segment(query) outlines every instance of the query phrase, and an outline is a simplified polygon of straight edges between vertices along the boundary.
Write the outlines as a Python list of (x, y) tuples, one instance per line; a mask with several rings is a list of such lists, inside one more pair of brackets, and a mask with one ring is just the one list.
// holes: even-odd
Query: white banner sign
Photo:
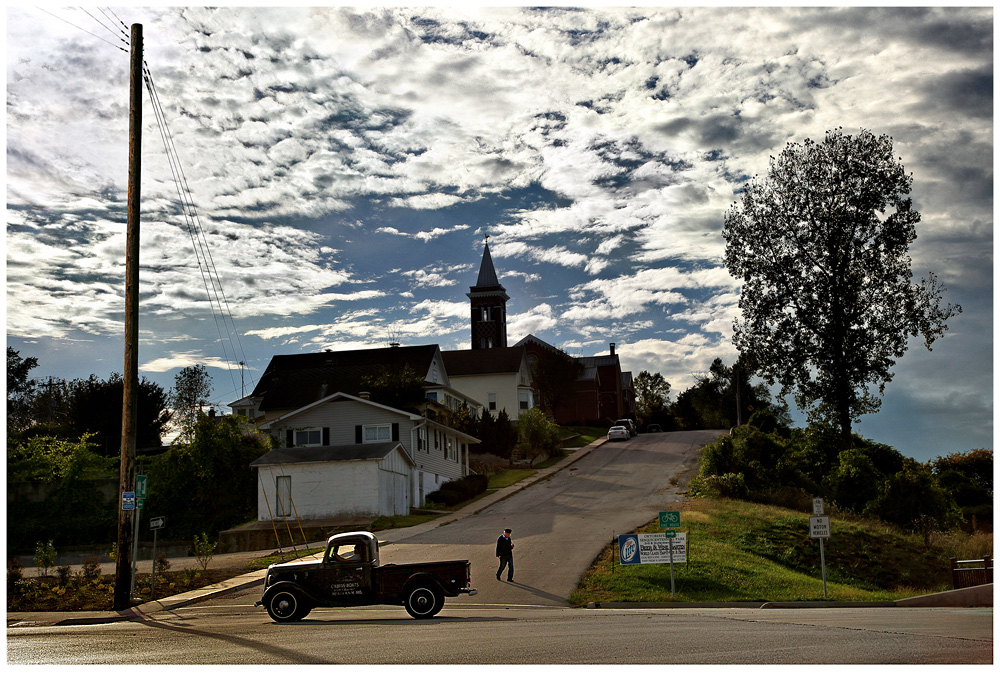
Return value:
[[(686, 533), (679, 533), (671, 539), (661, 534), (628, 534), (619, 536), (620, 563), (624, 565), (643, 564), (652, 564), (682, 563), (686, 562)], [(672, 560), (670, 550), (671, 542), (673, 551)]]

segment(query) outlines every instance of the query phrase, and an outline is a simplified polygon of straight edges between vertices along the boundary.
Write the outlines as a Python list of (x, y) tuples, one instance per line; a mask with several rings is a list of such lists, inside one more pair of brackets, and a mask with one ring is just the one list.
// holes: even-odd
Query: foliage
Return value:
[(695, 384), (680, 394), (672, 408), (678, 429), (727, 429), (737, 425), (737, 416), (740, 423), (746, 423), (756, 410), (767, 410), (781, 423), (788, 422), (787, 407), (772, 403), (771, 397), (765, 385), (751, 385), (752, 373), (745, 368), (738, 368), (738, 363), (728, 367), (717, 357), (711, 365), (708, 373), (699, 377)]
[(426, 498), (427, 502), (435, 504), (439, 503), (446, 506), (453, 506), (476, 497), (487, 489), (488, 479), (485, 475), (473, 474), (459, 479), (446, 482), (437, 490), (428, 494)]
[(205, 532), (201, 532), (199, 535), (195, 535), (193, 541), (193, 550), (196, 560), (203, 570), (207, 568), (213, 557), (218, 543), (210, 541)]
[(149, 479), (149, 488), (144, 511), (150, 516), (164, 516), (169, 518), (163, 537), (179, 539), (203, 531), (211, 533), (238, 525), (253, 517), (256, 511), (258, 479), (250, 464), (270, 449), (270, 443), (251, 432), (246, 419), (238, 416), (227, 416), (217, 423), (201, 413), (183, 439), (179, 439), (164, 454), (143, 459)]
[(972, 530), (981, 527), (991, 528), (993, 523), (993, 451), (989, 449), (974, 449), (967, 452), (950, 454), (931, 461), (931, 469), (941, 487), (948, 492), (962, 511), (964, 523), (967, 529)]
[(553, 352), (542, 352), (531, 368), (533, 385), (538, 391), (540, 402), (540, 407), (549, 414), (555, 414), (557, 409), (568, 400), (572, 398), (575, 390), (574, 383), (580, 372), (581, 368), (579, 361), (561, 350)]
[(635, 412), (640, 421), (644, 423), (654, 422), (663, 425), (663, 416), (666, 415), (669, 402), (670, 383), (658, 372), (651, 374), (648, 370), (643, 370), (632, 380), (636, 396), (636, 403)]
[[(949, 529), (957, 525), (961, 514), (951, 495), (932, 475), (930, 467), (903, 456), (891, 447), (852, 435), (850, 447), (841, 446), (839, 433), (830, 425), (815, 424), (805, 431), (779, 428), (767, 433), (752, 424), (738, 428), (703, 449), (698, 475), (691, 481), (689, 495), (694, 496), (728, 498), (768, 503), (782, 502), (793, 508), (801, 507), (804, 498), (814, 494), (824, 497), (837, 512), (848, 512), (889, 522), (927, 537), (932, 531)], [(762, 417), (756, 423), (768, 423), (769, 419)]]
[(48, 570), (54, 566), (57, 558), (57, 552), (51, 539), (47, 542), (37, 541), (34, 557), (36, 566), (40, 576), (48, 576)]
[(518, 421), (519, 445), (533, 457), (539, 455), (552, 455), (559, 452), (561, 441), (558, 427), (551, 417), (539, 409), (530, 409), (520, 415)]
[(203, 405), (210, 395), (212, 380), (204, 364), (195, 364), (197, 365), (182, 368), (175, 377), (175, 385), (169, 394), (169, 403), (174, 412), (174, 417), (181, 427), (194, 422)]
[(743, 281), (740, 303), (743, 319), (734, 325), (734, 343), (770, 384), (780, 383), (782, 397), (793, 392), (799, 408), (836, 425), (846, 442), (853, 422), (861, 415), (879, 410), (879, 396), (893, 376), (891, 369), (906, 350), (908, 337), (922, 336), (927, 348), (948, 329), (944, 321), (962, 310), (957, 306), (941, 306), (942, 288), (933, 276), (914, 285), (908, 248), (916, 237), (915, 226), (920, 218), (908, 197), (912, 180), (893, 156), (892, 139), (863, 130), (853, 138), (835, 129), (820, 143), (789, 144), (776, 160), (772, 157), (767, 178), (745, 184), (740, 205), (734, 204), (725, 217), (726, 265), (731, 275)]
[(372, 401), (399, 409), (418, 408), (425, 400), (424, 379), (410, 366), (406, 364), (402, 366), (381, 366), (377, 373), (363, 377), (361, 389), (370, 392)]
[(7, 426), (10, 431), (24, 430), (30, 423), (28, 411), (28, 403), (36, 382), (28, 378), (29, 372), (38, 366), (38, 359), (33, 357), (21, 358), (19, 352), (8, 345), (7, 350)]
[[(36, 436), (24, 442), (8, 442), (7, 460), (8, 482), (7, 507), (8, 547), (22, 550), (34, 545), (40, 535), (48, 536), (60, 545), (78, 545), (86, 543), (102, 543), (113, 539), (116, 525), (117, 511), (114, 500), (101, 494), (105, 479), (117, 479), (117, 463), (97, 454), (87, 435), (76, 442), (60, 440), (50, 436)], [(47, 494), (44, 501), (36, 500), (34, 493), (39, 487)]]
[(509, 460), (518, 438), (518, 433), (504, 408), (494, 417), (492, 413), (487, 410), (476, 422), (471, 433), (482, 443), (472, 445), (470, 450), (475, 453), (489, 453)]

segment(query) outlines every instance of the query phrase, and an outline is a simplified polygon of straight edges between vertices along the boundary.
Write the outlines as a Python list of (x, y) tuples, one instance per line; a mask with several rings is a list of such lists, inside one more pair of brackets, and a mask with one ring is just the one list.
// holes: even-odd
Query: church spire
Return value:
[(509, 298), (504, 288), (499, 282), (489, 249), (487, 239), (476, 286), (471, 286), (468, 294), (471, 304), (471, 335), (472, 349), (482, 349), (507, 347), (506, 303)]

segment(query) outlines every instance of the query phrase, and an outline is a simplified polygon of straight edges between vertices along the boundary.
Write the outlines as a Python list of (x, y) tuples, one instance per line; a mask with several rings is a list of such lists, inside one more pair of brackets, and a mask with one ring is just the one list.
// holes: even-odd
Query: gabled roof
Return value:
[(412, 464), (412, 460), (399, 442), (387, 442), (385, 443), (283, 448), (273, 449), (251, 463), (250, 467), (304, 463), (329, 462), (357, 460), (378, 460), (384, 458), (397, 448), (405, 459)]
[(459, 376), (510, 373), (518, 373), (524, 360), (526, 350), (522, 347), (508, 347), (506, 348), (474, 349), (468, 350), (443, 351), (442, 355), (449, 377), (453, 378)]
[(514, 347), (525, 346), (530, 343), (536, 344), (545, 349), (555, 352), (563, 352), (563, 351), (540, 339), (533, 335), (529, 334), (513, 345)]
[(379, 409), (390, 412), (411, 420), (421, 420), (423, 416), (391, 407), (383, 404), (359, 397), (341, 392), (338, 392), (284, 414), (265, 423), (265, 427), (270, 427), (283, 421), (289, 419), (296, 417), (312, 409), (332, 401), (350, 400)]
[(262, 398), (259, 410), (295, 409), (315, 402), (337, 392), (356, 394), (363, 390), (366, 377), (376, 375), (384, 367), (403, 367), (408, 365), (421, 377), (425, 377), (438, 350), (437, 344), (408, 347), (396, 347), (274, 356), (259, 381), (251, 396)]

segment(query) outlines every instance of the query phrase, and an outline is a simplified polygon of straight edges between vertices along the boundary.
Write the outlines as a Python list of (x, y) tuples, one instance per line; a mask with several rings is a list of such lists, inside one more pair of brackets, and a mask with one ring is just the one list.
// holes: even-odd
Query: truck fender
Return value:
[(444, 589), (439, 579), (429, 572), (416, 572), (408, 577), (401, 590), (400, 597), (402, 597), (416, 585), (425, 584), (432, 584), (441, 589)]
[[(299, 585), (291, 581), (280, 581), (271, 585), (264, 591), (259, 604), (263, 604), (274, 620), (282, 620), (293, 621), (298, 620), (307, 615), (315, 605), (313, 598)], [(293, 596), (287, 599), (296, 603), (290, 617), (277, 616), (271, 605), (271, 601), (275, 596), (282, 593), (289, 593)]]

